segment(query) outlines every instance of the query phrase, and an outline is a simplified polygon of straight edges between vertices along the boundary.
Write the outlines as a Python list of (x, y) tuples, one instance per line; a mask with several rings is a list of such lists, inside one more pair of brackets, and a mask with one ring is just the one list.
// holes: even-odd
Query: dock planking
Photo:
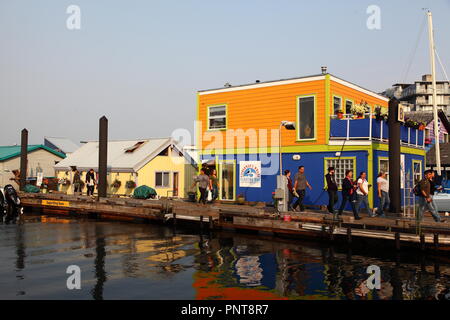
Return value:
[(199, 223), (201, 228), (206, 227), (211, 229), (218, 228), (249, 230), (265, 232), (333, 241), (343, 241), (349, 243), (354, 243), (361, 239), (376, 239), (392, 242), (392, 246), (398, 249), (404, 246), (414, 246), (421, 250), (430, 249), (437, 251), (450, 250), (450, 223), (436, 223), (430, 218), (426, 218), (418, 225), (417, 220), (404, 218), (370, 218), (365, 216), (360, 220), (354, 220), (350, 214), (337, 217), (321, 212), (289, 212), (290, 221), (286, 221), (260, 204), (252, 205), (242, 205), (220, 202), (205, 205), (176, 199), (145, 200), (126, 198), (95, 198), (79, 195), (49, 194), (39, 194), (19, 193), (24, 207), (36, 208), (50, 214), (67, 214), (83, 216), (89, 216), (93, 214), (99, 218), (129, 221), (136, 219), (142, 220), (159, 221), (164, 223), (180, 221)]

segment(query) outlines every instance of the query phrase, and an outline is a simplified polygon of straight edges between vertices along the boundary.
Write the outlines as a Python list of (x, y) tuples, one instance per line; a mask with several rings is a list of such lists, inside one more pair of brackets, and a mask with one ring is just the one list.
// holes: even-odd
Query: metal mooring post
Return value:
[(388, 120), (389, 132), (389, 192), (391, 208), (390, 206), (390, 212), (394, 214), (399, 214), (401, 211), (400, 186), (401, 188), (400, 177), (401, 170), (400, 165), (400, 142), (401, 138), (400, 131), (401, 126), (398, 117), (399, 101), (395, 98), (389, 100), (389, 116)]

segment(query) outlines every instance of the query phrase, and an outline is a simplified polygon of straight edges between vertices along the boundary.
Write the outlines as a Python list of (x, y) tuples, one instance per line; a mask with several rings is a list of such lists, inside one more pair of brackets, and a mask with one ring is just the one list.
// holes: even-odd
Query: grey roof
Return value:
[[(413, 112), (406, 112), (405, 115), (405, 119), (410, 119), (417, 122), (422, 122), (428, 124), (434, 120), (433, 112), (415, 111)], [(450, 123), (448, 118), (442, 110), (438, 110), (438, 116), (444, 126), (449, 133), (450, 131)]]
[(46, 141), (50, 142), (57, 150), (62, 152), (65, 153), (71, 153), (77, 150), (80, 146), (76, 143), (69, 139), (60, 137), (44, 137), (44, 145), (46, 145), (50, 147), (53, 147), (51, 146), (46, 144)]
[[(441, 166), (450, 166), (450, 143), (440, 143), (440, 150)], [(435, 146), (434, 144), (426, 154), (426, 165), (429, 166), (435, 166), (436, 164), (436, 158), (435, 153), (436, 151)]]
[[(178, 151), (182, 152), (182, 148), (178, 146), (174, 140), (170, 138), (156, 138), (152, 139), (126, 140), (120, 140), (108, 141), (107, 151), (108, 153), (107, 161), (109, 170), (115, 172), (136, 172), (169, 146), (174, 146)], [(65, 159), (54, 166), (55, 170), (60, 171), (70, 170), (71, 166), (76, 166), (79, 170), (84, 171), (91, 169), (98, 170), (99, 145), (98, 141), (89, 141)], [(125, 152), (129, 149), (139, 143), (143, 143), (132, 152)], [(188, 162), (192, 163), (192, 159), (187, 155), (183, 153)]]

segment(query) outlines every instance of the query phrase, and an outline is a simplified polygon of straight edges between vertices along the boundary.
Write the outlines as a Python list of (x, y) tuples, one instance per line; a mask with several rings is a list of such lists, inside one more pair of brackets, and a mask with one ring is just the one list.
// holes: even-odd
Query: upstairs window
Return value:
[(345, 113), (348, 114), (352, 114), (351, 109), (353, 106), (353, 101), (349, 100), (346, 100)]
[(334, 115), (337, 115), (338, 112), (342, 110), (342, 99), (340, 97), (334, 96), (333, 99), (333, 105)]
[(298, 118), (298, 140), (310, 140), (315, 139), (315, 96), (306, 96), (304, 97), (298, 97), (298, 112), (297, 114)]
[(219, 130), (226, 129), (227, 123), (226, 118), (227, 114), (227, 107), (226, 105), (222, 105), (220, 106), (212, 106), (208, 108), (208, 130)]

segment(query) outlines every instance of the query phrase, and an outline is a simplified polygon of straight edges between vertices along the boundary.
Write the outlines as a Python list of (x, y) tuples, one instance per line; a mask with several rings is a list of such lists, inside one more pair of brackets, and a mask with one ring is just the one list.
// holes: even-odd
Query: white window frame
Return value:
[[(170, 180), (171, 176), (171, 172), (169, 171), (155, 171), (155, 188), (170, 188), (171, 186), (171, 182)], [(157, 185), (157, 176), (158, 174), (162, 174), (162, 175), (161, 179), (162, 185)], [(167, 174), (168, 180), (167, 179), (168, 185), (164, 185), (164, 175)]]
[[(336, 115), (338, 111), (339, 111), (343, 112), (342, 107), (343, 107), (342, 103), (343, 101), (342, 97), (334, 95), (333, 96), (333, 115)], [(336, 107), (335, 104), (335, 99), (338, 99), (339, 101), (339, 109), (337, 110), (334, 108)]]
[[(208, 131), (226, 130), (228, 125), (228, 108), (227, 104), (219, 104), (217, 105), (211, 105), (207, 107), (207, 125)], [(222, 119), (220, 118), (225, 118), (225, 126), (222, 128), (211, 128), (210, 125), (210, 119)], [(223, 107), (225, 110), (225, 115), (223, 116), (211, 116), (211, 110), (214, 108), (220, 108), (218, 107)]]

